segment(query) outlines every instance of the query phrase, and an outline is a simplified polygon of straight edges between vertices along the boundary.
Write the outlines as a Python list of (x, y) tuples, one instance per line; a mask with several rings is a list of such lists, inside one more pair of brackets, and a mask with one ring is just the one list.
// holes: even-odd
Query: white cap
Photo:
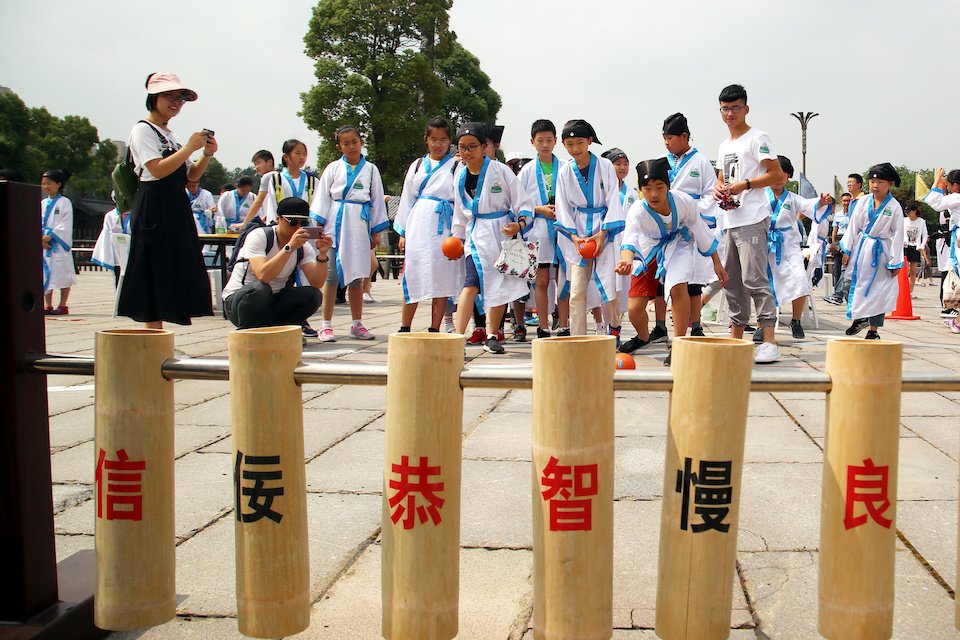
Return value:
[(513, 151), (506, 155), (505, 162), (508, 163), (522, 159), (522, 156), (520, 152)]

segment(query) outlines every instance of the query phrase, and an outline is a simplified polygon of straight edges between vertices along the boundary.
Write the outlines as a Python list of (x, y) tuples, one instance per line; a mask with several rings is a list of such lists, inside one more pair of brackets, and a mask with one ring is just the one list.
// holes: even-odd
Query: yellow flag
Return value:
[(915, 200), (922, 201), (930, 191), (930, 189), (925, 183), (921, 177), (919, 173), (916, 174), (915, 196)]

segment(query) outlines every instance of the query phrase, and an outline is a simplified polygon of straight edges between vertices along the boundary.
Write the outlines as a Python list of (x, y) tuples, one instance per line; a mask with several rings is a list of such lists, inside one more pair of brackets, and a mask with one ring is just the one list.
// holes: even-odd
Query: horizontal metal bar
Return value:
[[(327, 362), (323, 363), (302, 364), (295, 369), (295, 380), (301, 384), (325, 384), (375, 386), (385, 386), (387, 381), (387, 365)], [(826, 373), (813, 370), (790, 371), (771, 369), (752, 372), (751, 390), (757, 392), (830, 392), (831, 380)], [(465, 388), (532, 389), (533, 370), (518, 368), (467, 367), (461, 373), (461, 386)], [(229, 359), (222, 357), (168, 359), (163, 366), (163, 374), (167, 379), (212, 380), (229, 380)], [(614, 389), (620, 391), (671, 391), (673, 382), (672, 372), (668, 369), (641, 369), (614, 372)], [(45, 354), (29, 359), (24, 365), (27, 370), (48, 374), (94, 375), (94, 358), (88, 357)], [(942, 374), (908, 372), (903, 374), (902, 392), (960, 392), (960, 373)]]

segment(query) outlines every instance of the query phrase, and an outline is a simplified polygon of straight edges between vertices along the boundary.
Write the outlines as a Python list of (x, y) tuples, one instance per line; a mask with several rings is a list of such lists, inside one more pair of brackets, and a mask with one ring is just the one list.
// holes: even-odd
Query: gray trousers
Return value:
[(751, 313), (750, 304), (751, 298), (757, 310), (758, 326), (763, 327), (775, 327), (777, 311), (768, 280), (768, 242), (769, 218), (754, 224), (728, 229), (725, 238), (727, 255), (724, 267), (729, 277), (729, 281), (725, 288), (727, 302), (732, 323), (736, 326), (742, 327), (748, 323)]

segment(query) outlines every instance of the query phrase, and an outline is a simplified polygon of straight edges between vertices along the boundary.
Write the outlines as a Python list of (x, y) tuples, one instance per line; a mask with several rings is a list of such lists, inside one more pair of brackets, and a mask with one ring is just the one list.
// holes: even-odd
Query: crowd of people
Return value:
[[(504, 164), (496, 160), (504, 127), (482, 122), (465, 123), (456, 129), (440, 116), (428, 120), (424, 134), (425, 153), (408, 166), (393, 227), (405, 258), (401, 282), (404, 300), (399, 332), (410, 332), (418, 303), (431, 302), (429, 332), (456, 331), (491, 353), (504, 353), (507, 312), (513, 312), (513, 341), (526, 341), (528, 323), (539, 337), (584, 335), (591, 315), (599, 332), (616, 337), (619, 351), (629, 353), (668, 339), (667, 308), (672, 308), (673, 336), (702, 335), (702, 305), (722, 291), (729, 309), (731, 336), (753, 331), (757, 364), (779, 360), (775, 329), (782, 306), (790, 308), (792, 337), (803, 339), (802, 312), (830, 253), (835, 291), (826, 301), (847, 306), (848, 334), (877, 339), (886, 314), (897, 306), (899, 270), (909, 264), (911, 288), (929, 256), (927, 229), (915, 202), (902, 207), (889, 191), (901, 178), (890, 163), (872, 165), (866, 178), (852, 173), (839, 203), (828, 193), (805, 199), (785, 189), (795, 172), (789, 159), (776, 153), (769, 135), (747, 124), (747, 93), (741, 85), (729, 85), (719, 93), (719, 111), (730, 135), (718, 145), (715, 163), (691, 144), (691, 128), (681, 112), (665, 118), (662, 131), (666, 151), (636, 164), (638, 191), (624, 182), (631, 167), (626, 153), (615, 146), (599, 155), (590, 149), (601, 142), (591, 123), (575, 118), (559, 128), (543, 118), (531, 124), (532, 159), (511, 153)], [(118, 293), (117, 313), (156, 328), (213, 313), (199, 232), (240, 231), (223, 297), (225, 317), (239, 328), (293, 324), (323, 342), (334, 342), (333, 312), (338, 286), (346, 289), (354, 338), (374, 339), (363, 324), (364, 282), (371, 274), (372, 251), (391, 225), (380, 170), (363, 155), (363, 138), (355, 126), (339, 127), (334, 141), (341, 156), (316, 176), (304, 170), (309, 150), (299, 139), (284, 142), (279, 169), (270, 151), (260, 150), (252, 158), (260, 185), (245, 177), (215, 198), (198, 183), (218, 144), (212, 130), (195, 132), (181, 145), (168, 122), (198, 96), (167, 71), (147, 78), (147, 116), (133, 127), (128, 146), (141, 185), (130, 210), (108, 213), (93, 259), (114, 269), (120, 260), (116, 239), (129, 236), (129, 253)], [(43, 250), (47, 314), (68, 314), (67, 297), (75, 280), (70, 255), (71, 206), (61, 193), (69, 175), (54, 170), (43, 175)], [(935, 235), (941, 274), (957, 267), (960, 172), (938, 170), (927, 203), (941, 214)], [(636, 335), (621, 343), (621, 316), (625, 311)], [(960, 332), (955, 308), (943, 312), (950, 329)], [(319, 309), (323, 317), (319, 332), (307, 323)], [(561, 162), (554, 152), (559, 141), (572, 159)], [(646, 309), (652, 300), (656, 324), (651, 331)], [(59, 307), (51, 304), (54, 289), (62, 291)], [(528, 253), (517, 255), (515, 238)]]

